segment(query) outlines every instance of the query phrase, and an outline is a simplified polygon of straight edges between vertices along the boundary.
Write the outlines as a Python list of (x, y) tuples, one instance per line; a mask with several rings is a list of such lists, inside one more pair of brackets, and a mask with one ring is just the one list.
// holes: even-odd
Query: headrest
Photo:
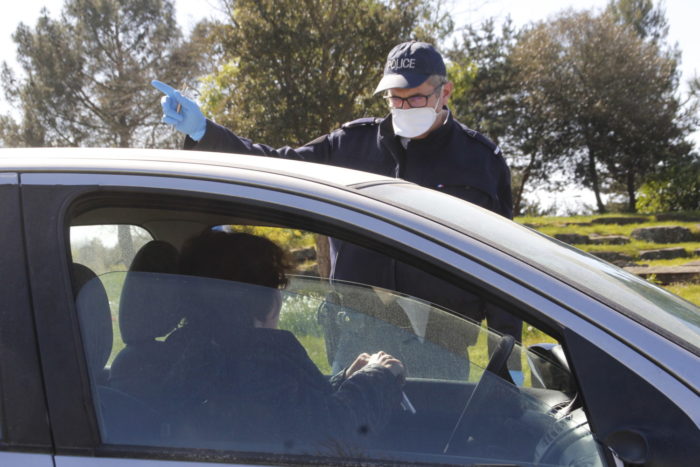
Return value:
[(88, 358), (89, 369), (97, 376), (104, 368), (110, 356), (113, 344), (112, 321), (107, 294), (101, 281), (93, 271), (81, 264), (73, 263), (73, 291), (76, 298), (76, 307), (83, 341)]
[(171, 274), (177, 272), (178, 262), (178, 253), (176, 248), (168, 242), (156, 240), (152, 240), (141, 247), (135, 256), (128, 271), (141, 272), (166, 273)]
[(253, 316), (267, 313), (275, 306), (279, 306), (283, 300), (282, 291), (273, 288), (240, 282), (193, 276), (182, 276), (182, 304), (187, 314), (188, 322), (196, 321), (201, 324), (203, 320), (207, 320), (207, 325), (212, 328), (219, 327), (223, 329), (211, 329), (213, 335), (220, 331), (225, 334), (242, 330), (253, 326)]
[(177, 270), (178, 254), (175, 247), (166, 242), (154, 240), (146, 244), (138, 251), (126, 276), (120, 299), (119, 322), (122, 339), (127, 345), (147, 341), (167, 335), (177, 326), (182, 316), (179, 312), (179, 276), (174, 274)]

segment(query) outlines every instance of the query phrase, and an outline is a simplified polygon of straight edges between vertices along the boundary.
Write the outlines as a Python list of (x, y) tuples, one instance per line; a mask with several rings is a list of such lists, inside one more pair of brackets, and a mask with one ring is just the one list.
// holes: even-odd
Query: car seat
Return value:
[(112, 351), (113, 341), (112, 322), (108, 299), (104, 286), (95, 273), (87, 267), (78, 263), (73, 263), (73, 291), (76, 302), (76, 307), (89, 370), (91, 377), (96, 384), (105, 384), (109, 377), (109, 370), (105, 367)]
[(106, 365), (112, 350), (113, 340), (112, 321), (108, 298), (102, 282), (92, 270), (80, 263), (73, 263), (73, 290), (76, 302), (76, 308), (90, 376), (92, 390), (96, 401), (95, 408), (103, 440), (111, 443), (128, 444), (151, 443), (160, 436), (164, 430), (158, 414), (144, 403), (133, 397), (107, 386), (110, 372)]
[(179, 301), (180, 276), (176, 276), (177, 269), (178, 253), (174, 246), (166, 242), (154, 240), (147, 243), (138, 251), (126, 276), (121, 294), (119, 310), (119, 329), (125, 346), (115, 358), (111, 366), (110, 386), (147, 402), (155, 404), (159, 403), (165, 390), (163, 381), (177, 355), (174, 355), (172, 346), (159, 339), (168, 335), (176, 328), (181, 320)]

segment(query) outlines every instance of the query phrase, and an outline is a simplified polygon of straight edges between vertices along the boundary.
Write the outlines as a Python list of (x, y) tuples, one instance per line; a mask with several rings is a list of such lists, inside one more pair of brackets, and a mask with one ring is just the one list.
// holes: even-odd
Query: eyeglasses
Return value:
[(442, 87), (442, 85), (438, 85), (433, 91), (433, 92), (427, 95), (415, 95), (404, 98), (399, 96), (387, 95), (383, 96), (387, 102), (390, 107), (395, 108), (403, 108), (403, 102), (406, 102), (410, 108), (418, 108), (427, 106), (429, 98), (434, 95), (438, 93)]

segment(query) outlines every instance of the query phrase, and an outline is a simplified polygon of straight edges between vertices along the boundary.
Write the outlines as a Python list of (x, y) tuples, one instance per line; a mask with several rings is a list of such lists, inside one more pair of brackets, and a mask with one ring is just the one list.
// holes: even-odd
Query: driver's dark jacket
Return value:
[[(394, 133), (390, 116), (383, 118), (363, 118), (345, 124), (340, 128), (299, 148), (284, 147), (276, 149), (266, 145), (254, 143), (208, 120), (204, 137), (197, 142), (187, 137), (184, 148), (190, 149), (280, 157), (334, 165), (404, 179), (422, 186), (438, 190), (471, 202), (512, 219), (512, 197), (509, 170), (497, 146), (484, 136), (460, 123), (449, 113), (446, 123), (423, 139), (409, 141), (406, 150)], [(521, 320), (494, 307), (485, 307), (472, 295), (420, 270), (398, 262), (382, 254), (331, 238), (332, 278), (362, 283), (394, 290), (421, 298), (462, 313), (477, 321), (487, 318), (489, 327), (503, 333), (512, 335), (519, 341), (521, 334)], [(431, 334), (432, 323), (428, 323), (427, 335)], [(471, 344), (476, 336), (465, 336)]]
[(247, 328), (236, 332), (229, 332), (221, 339), (201, 333), (185, 331), (187, 344), (169, 379), (173, 392), (180, 395), (180, 424), (191, 424), (194, 432), (202, 435), (258, 444), (263, 440), (289, 447), (321, 442), (359, 442), (382, 431), (400, 405), (402, 381), (386, 368), (375, 364), (366, 366), (346, 379), (343, 371), (330, 379), (322, 374), (293, 334), (284, 330), (260, 328)]

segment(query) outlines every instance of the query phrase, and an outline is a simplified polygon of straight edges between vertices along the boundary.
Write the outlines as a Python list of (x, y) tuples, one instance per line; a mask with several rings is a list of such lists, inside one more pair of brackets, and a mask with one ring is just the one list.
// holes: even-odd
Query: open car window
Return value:
[[(330, 464), (339, 461), (442, 464), (605, 465), (589, 425), (562, 346), (552, 337), (525, 322), (521, 342), (518, 310), (471, 284), (417, 258), (415, 252), (396, 250), (347, 227), (342, 230), (260, 208), (205, 200), (130, 198), (127, 204), (116, 194), (81, 203), (71, 228), (72, 272), (76, 310), (96, 423), (102, 444), (140, 456), (181, 460), (206, 459), (216, 462), (263, 461)], [(289, 263), (286, 278), (272, 286), (261, 280), (234, 279), (231, 273), (280, 279), (261, 267), (278, 248)], [(234, 251), (231, 243), (216, 243), (223, 237), (251, 240), (250, 246)], [(193, 272), (213, 263), (218, 264), (214, 275)], [(396, 371), (396, 359), (406, 372)], [(488, 327), (496, 322), (499, 333)]]
[[(279, 330), (269, 336), (245, 327), (236, 316), (241, 308), (266, 306), (279, 290), (244, 283), (169, 273), (132, 271), (106, 273), (88, 280), (77, 295), (76, 304), (89, 369), (100, 433), (105, 444), (194, 449), (252, 455), (256, 453), (447, 464), (481, 462), (516, 463), (520, 465), (604, 465), (563, 360), (556, 361), (556, 351), (527, 352), (508, 340), (455, 313), (424, 300), (380, 288), (296, 274), (282, 292)], [(372, 401), (365, 391), (388, 390), (385, 381), (365, 381), (355, 386), (342, 373), (360, 353), (373, 353), (383, 349), (401, 360), (408, 371), (400, 404), (386, 411), (381, 397)], [(517, 387), (509, 378), (514, 357), (522, 362), (523, 382)], [(372, 411), (388, 414), (379, 420)], [(489, 356), (488, 341), (496, 348)]]

